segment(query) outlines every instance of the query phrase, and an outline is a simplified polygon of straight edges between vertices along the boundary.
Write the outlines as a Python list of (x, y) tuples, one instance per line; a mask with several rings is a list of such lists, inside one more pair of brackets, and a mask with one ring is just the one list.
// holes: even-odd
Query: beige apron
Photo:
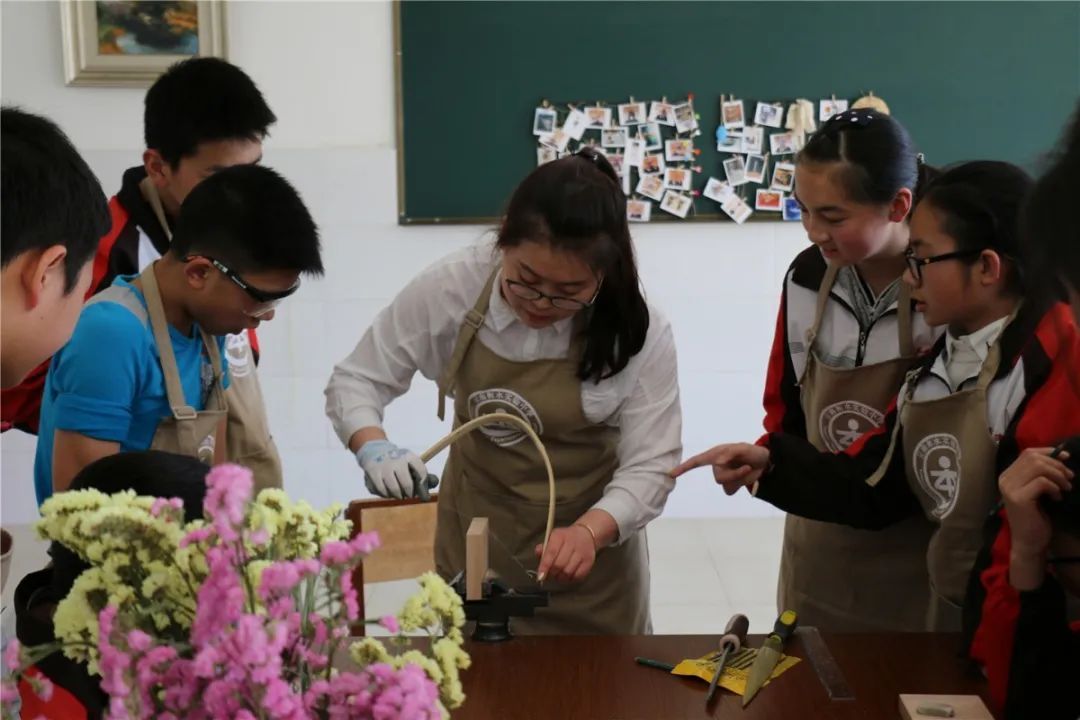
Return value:
[[(230, 386), (225, 392), (228, 414), (226, 436), (226, 458), (231, 462), (246, 466), (253, 471), (256, 491), (270, 487), (281, 488), (283, 483), (283, 472), (279, 454), (270, 432), (264, 399), (256, 369), (255, 359), (246, 333), (226, 336), (226, 352), (230, 376)], [(142, 194), (153, 210), (162, 228), (171, 241), (172, 234), (156, 189), (148, 177), (139, 184)]]
[(196, 458), (209, 465), (213, 464), (216, 434), (221, 420), (227, 413), (222, 388), (222, 365), (217, 343), (200, 328), (199, 331), (213, 370), (213, 385), (204, 411), (196, 411), (185, 399), (159, 290), (152, 263), (139, 277), (147, 304), (147, 310), (164, 377), (167, 395), (172, 414), (162, 419), (153, 437), (150, 449), (176, 453)]
[[(778, 607), (798, 611), (800, 623), (836, 632), (878, 632), (919, 631), (925, 628), (929, 593), (925, 554), (934, 526), (918, 515), (881, 530), (865, 530), (788, 515), (786, 519), (778, 587)], [(831, 367), (820, 361), (813, 348), (839, 267), (830, 265), (820, 287), (814, 323), (808, 334), (806, 366), (800, 382), (808, 439), (821, 451), (842, 452), (861, 435), (883, 424), (885, 411), (902, 385), (905, 374), (916, 361), (912, 340), (910, 290), (903, 283), (898, 298), (899, 357), (889, 361), (846, 369)]]
[[(543, 440), (556, 475), (556, 527), (569, 526), (599, 500), (617, 468), (618, 429), (588, 422), (581, 405), (581, 380), (576, 376), (583, 335), (577, 332), (566, 359), (515, 362), (499, 357), (475, 337), (486, 314), (496, 275), (492, 275), (460, 330), (453, 356), (439, 384), (441, 418), (445, 393), (454, 392), (455, 427), (483, 414), (500, 411), (518, 415), (530, 423)], [(464, 537), (472, 517), (488, 517), (491, 531), (491, 568), (510, 586), (520, 590), (535, 588), (536, 582), (526, 571), (538, 568), (534, 547), (542, 541), (547, 517), (548, 487), (546, 472), (534, 446), (517, 427), (487, 427), (465, 436), (452, 447), (440, 487), (436, 541), (436, 565), (441, 575), (449, 578), (465, 568)], [(644, 532), (636, 532), (623, 543), (599, 551), (592, 572), (579, 584), (565, 585), (546, 580), (543, 589), (551, 592), (549, 607), (538, 609), (533, 618), (514, 618), (513, 631), (525, 634), (650, 634), (648, 550)]]
[(905, 400), (885, 461), (868, 481), (874, 485), (883, 477), (895, 449), (898, 430), (902, 426), (905, 470), (908, 481), (929, 519), (938, 526), (925, 553), (932, 593), (929, 619), (930, 629), (936, 631), (959, 631), (961, 624), (961, 610), (976, 557), (984, 543), (983, 530), (987, 519), (999, 501), (996, 466), (997, 446), (988, 427), (987, 391), (1000, 365), (1000, 335), (987, 355), (974, 386), (935, 400), (912, 401), (916, 384), (914, 376), (909, 379)]

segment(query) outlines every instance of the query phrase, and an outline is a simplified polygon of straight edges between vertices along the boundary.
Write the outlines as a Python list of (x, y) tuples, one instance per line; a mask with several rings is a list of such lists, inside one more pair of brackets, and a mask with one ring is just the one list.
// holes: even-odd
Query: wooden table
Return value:
[[(499, 644), (466, 643), (474, 663), (462, 676), (467, 702), (451, 716), (456, 720), (680, 720), (696, 718), (724, 718), (790, 720), (891, 720), (899, 718), (898, 697), (901, 693), (979, 694), (989, 707), (986, 683), (958, 654), (960, 636), (948, 634), (892, 634), (884, 635), (824, 635), (824, 639), (856, 699), (832, 702), (804, 652), (798, 634), (785, 650), (804, 660), (763, 689), (744, 711), (739, 697), (723, 690), (708, 713), (703, 706), (708, 684), (700, 680), (679, 677), (636, 664), (635, 655), (671, 662), (704, 655), (716, 649), (719, 636), (521, 637)], [(761, 645), (761, 635), (750, 639), (752, 648)]]

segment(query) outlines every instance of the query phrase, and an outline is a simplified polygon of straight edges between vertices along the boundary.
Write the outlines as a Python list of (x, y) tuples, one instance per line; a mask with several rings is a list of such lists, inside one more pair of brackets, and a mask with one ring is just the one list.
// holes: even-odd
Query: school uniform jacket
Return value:
[[(898, 417), (898, 401), (893, 402), (881, 427), (866, 434), (841, 454), (819, 453), (805, 438), (784, 432), (770, 432), (765, 441), (770, 450), (773, 466), (760, 480), (755, 495), (783, 510), (808, 518), (868, 529), (883, 528), (922, 509), (906, 478), (903, 452), (894, 452), (884, 478), (874, 487), (865, 482), (878, 468), (885, 457)], [(1067, 428), (1077, 425), (1077, 409), (1071, 397), (1060, 392), (1060, 378), (1076, 372), (1073, 361), (1080, 346), (1080, 337), (1067, 305), (1057, 302), (1044, 312), (1032, 306), (1021, 307), (1016, 319), (1002, 331), (1001, 363), (987, 391), (988, 426), (998, 445), (994, 481), (1026, 447), (1049, 446), (1072, 434)], [(941, 367), (947, 360), (946, 339), (944, 335), (917, 367), (919, 374), (914, 401), (927, 400), (951, 393)], [(903, 427), (896, 438), (897, 447), (903, 447)]]
[[(774, 339), (767, 370), (764, 398), (766, 434), (758, 443), (765, 444), (768, 433), (781, 432), (803, 438), (807, 437), (806, 420), (801, 403), (799, 381), (805, 368), (808, 352), (806, 337), (814, 322), (818, 296), (828, 265), (816, 246), (810, 246), (793, 260), (785, 277)], [(832, 288), (815, 344), (819, 360), (832, 367), (849, 368), (889, 361), (900, 356), (896, 302), (867, 328), (862, 328), (853, 308), (854, 300), (839, 281)], [(913, 343), (918, 353), (928, 353), (941, 332), (926, 324), (921, 313), (912, 312)]]
[[(109, 202), (112, 226), (108, 234), (101, 238), (94, 258), (92, 279), (87, 299), (110, 286), (117, 275), (136, 275), (169, 250), (169, 239), (140, 190), (139, 184), (146, 176), (145, 168), (138, 166), (124, 172), (121, 190)], [(0, 428), (5, 431), (13, 427), (37, 435), (39, 423), (42, 392), (51, 358), (40, 364), (20, 385), (2, 391), (2, 422)], [(248, 337), (257, 362), (259, 354), (258, 340), (254, 330), (248, 330)]]

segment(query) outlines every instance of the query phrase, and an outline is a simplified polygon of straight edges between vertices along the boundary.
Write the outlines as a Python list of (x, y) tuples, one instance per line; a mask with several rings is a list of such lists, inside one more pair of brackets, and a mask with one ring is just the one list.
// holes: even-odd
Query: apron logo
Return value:
[(931, 504), (928, 511), (934, 519), (940, 520), (950, 514), (957, 503), (961, 468), (961, 451), (957, 437), (947, 433), (935, 433), (923, 438), (914, 449), (912, 460), (917, 481)]
[(881, 426), (884, 421), (884, 415), (874, 408), (856, 401), (842, 401), (827, 406), (819, 415), (819, 433), (828, 450), (836, 454), (847, 449), (862, 435)]
[[(497, 412), (502, 412), (519, 417), (528, 422), (534, 431), (539, 435), (543, 433), (543, 424), (536, 410), (526, 399), (516, 392), (508, 389), (488, 389), (475, 392), (470, 395), (468, 401), (470, 419)], [(495, 423), (479, 429), (491, 442), (501, 447), (509, 447), (519, 443), (526, 439), (526, 433), (515, 425)]]
[(225, 352), (231, 377), (243, 377), (251, 374), (251, 354), (249, 350), (250, 346), (246, 333), (225, 335)]

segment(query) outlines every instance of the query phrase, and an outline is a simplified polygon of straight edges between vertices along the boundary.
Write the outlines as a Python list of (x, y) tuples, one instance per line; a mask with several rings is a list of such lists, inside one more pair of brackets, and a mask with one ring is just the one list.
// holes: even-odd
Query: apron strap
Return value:
[[(139, 277), (144, 291), (151, 327), (158, 350), (165, 382), (168, 401), (175, 420), (193, 420), (197, 413), (186, 401), (181, 383), (158, 285), (154, 271), (155, 263), (149, 266)], [(216, 345), (210, 343), (207, 348), (213, 362)], [(216, 374), (220, 369), (220, 357), (214, 369)]]
[[(884, 477), (890, 465), (897, 444), (899, 433), (903, 418), (902, 410), (898, 407), (896, 420), (890, 438), (889, 444), (885, 455), (880, 465), (866, 480), (866, 485), (876, 486)], [(918, 382), (923, 374), (917, 369), (908, 372), (904, 386), (905, 394), (905, 405), (911, 402)]]
[(912, 333), (911, 289), (909, 285), (901, 279), (898, 297), (898, 336), (900, 353), (901, 357), (912, 357), (915, 353), (914, 343)]
[(140, 191), (152, 209), (158, 221), (166, 236), (171, 244), (172, 238), (172, 233), (168, 222), (157, 190), (150, 178), (146, 176), (139, 184)]
[[(979, 391), (984, 391), (988, 388), (997, 372), (1000, 365), (1001, 351), (1001, 340), (1004, 334), (1004, 329), (991, 347), (979, 373), (974, 390)], [(874, 486), (883, 478), (891, 461), (897, 442), (899, 430), (903, 420), (902, 413), (899, 413), (892, 432), (888, 449), (884, 459), (876, 471), (866, 480), (867, 484)], [(905, 383), (905, 405), (911, 402), (917, 385), (924, 374), (921, 369), (915, 369), (908, 373)], [(1021, 302), (1013, 311), (1006, 323), (1006, 328), (1014, 320), (1020, 308)]]
[(489, 277), (473, 308), (469, 310), (460, 329), (451, 358), (443, 374), (437, 383), (439, 396), (437, 413), (440, 420), (445, 420), (445, 399), (447, 395), (454, 387), (456, 376), (472, 342), (483, 323), (490, 303), (490, 299), (499, 270), (496, 268)]
[[(814, 321), (806, 336), (808, 357), (813, 351), (813, 347), (821, 325), (832, 289), (834, 285), (840, 269), (839, 265), (829, 264), (818, 292)], [(798, 379), (801, 384), (810, 364), (808, 361), (804, 366), (802, 376)]]

